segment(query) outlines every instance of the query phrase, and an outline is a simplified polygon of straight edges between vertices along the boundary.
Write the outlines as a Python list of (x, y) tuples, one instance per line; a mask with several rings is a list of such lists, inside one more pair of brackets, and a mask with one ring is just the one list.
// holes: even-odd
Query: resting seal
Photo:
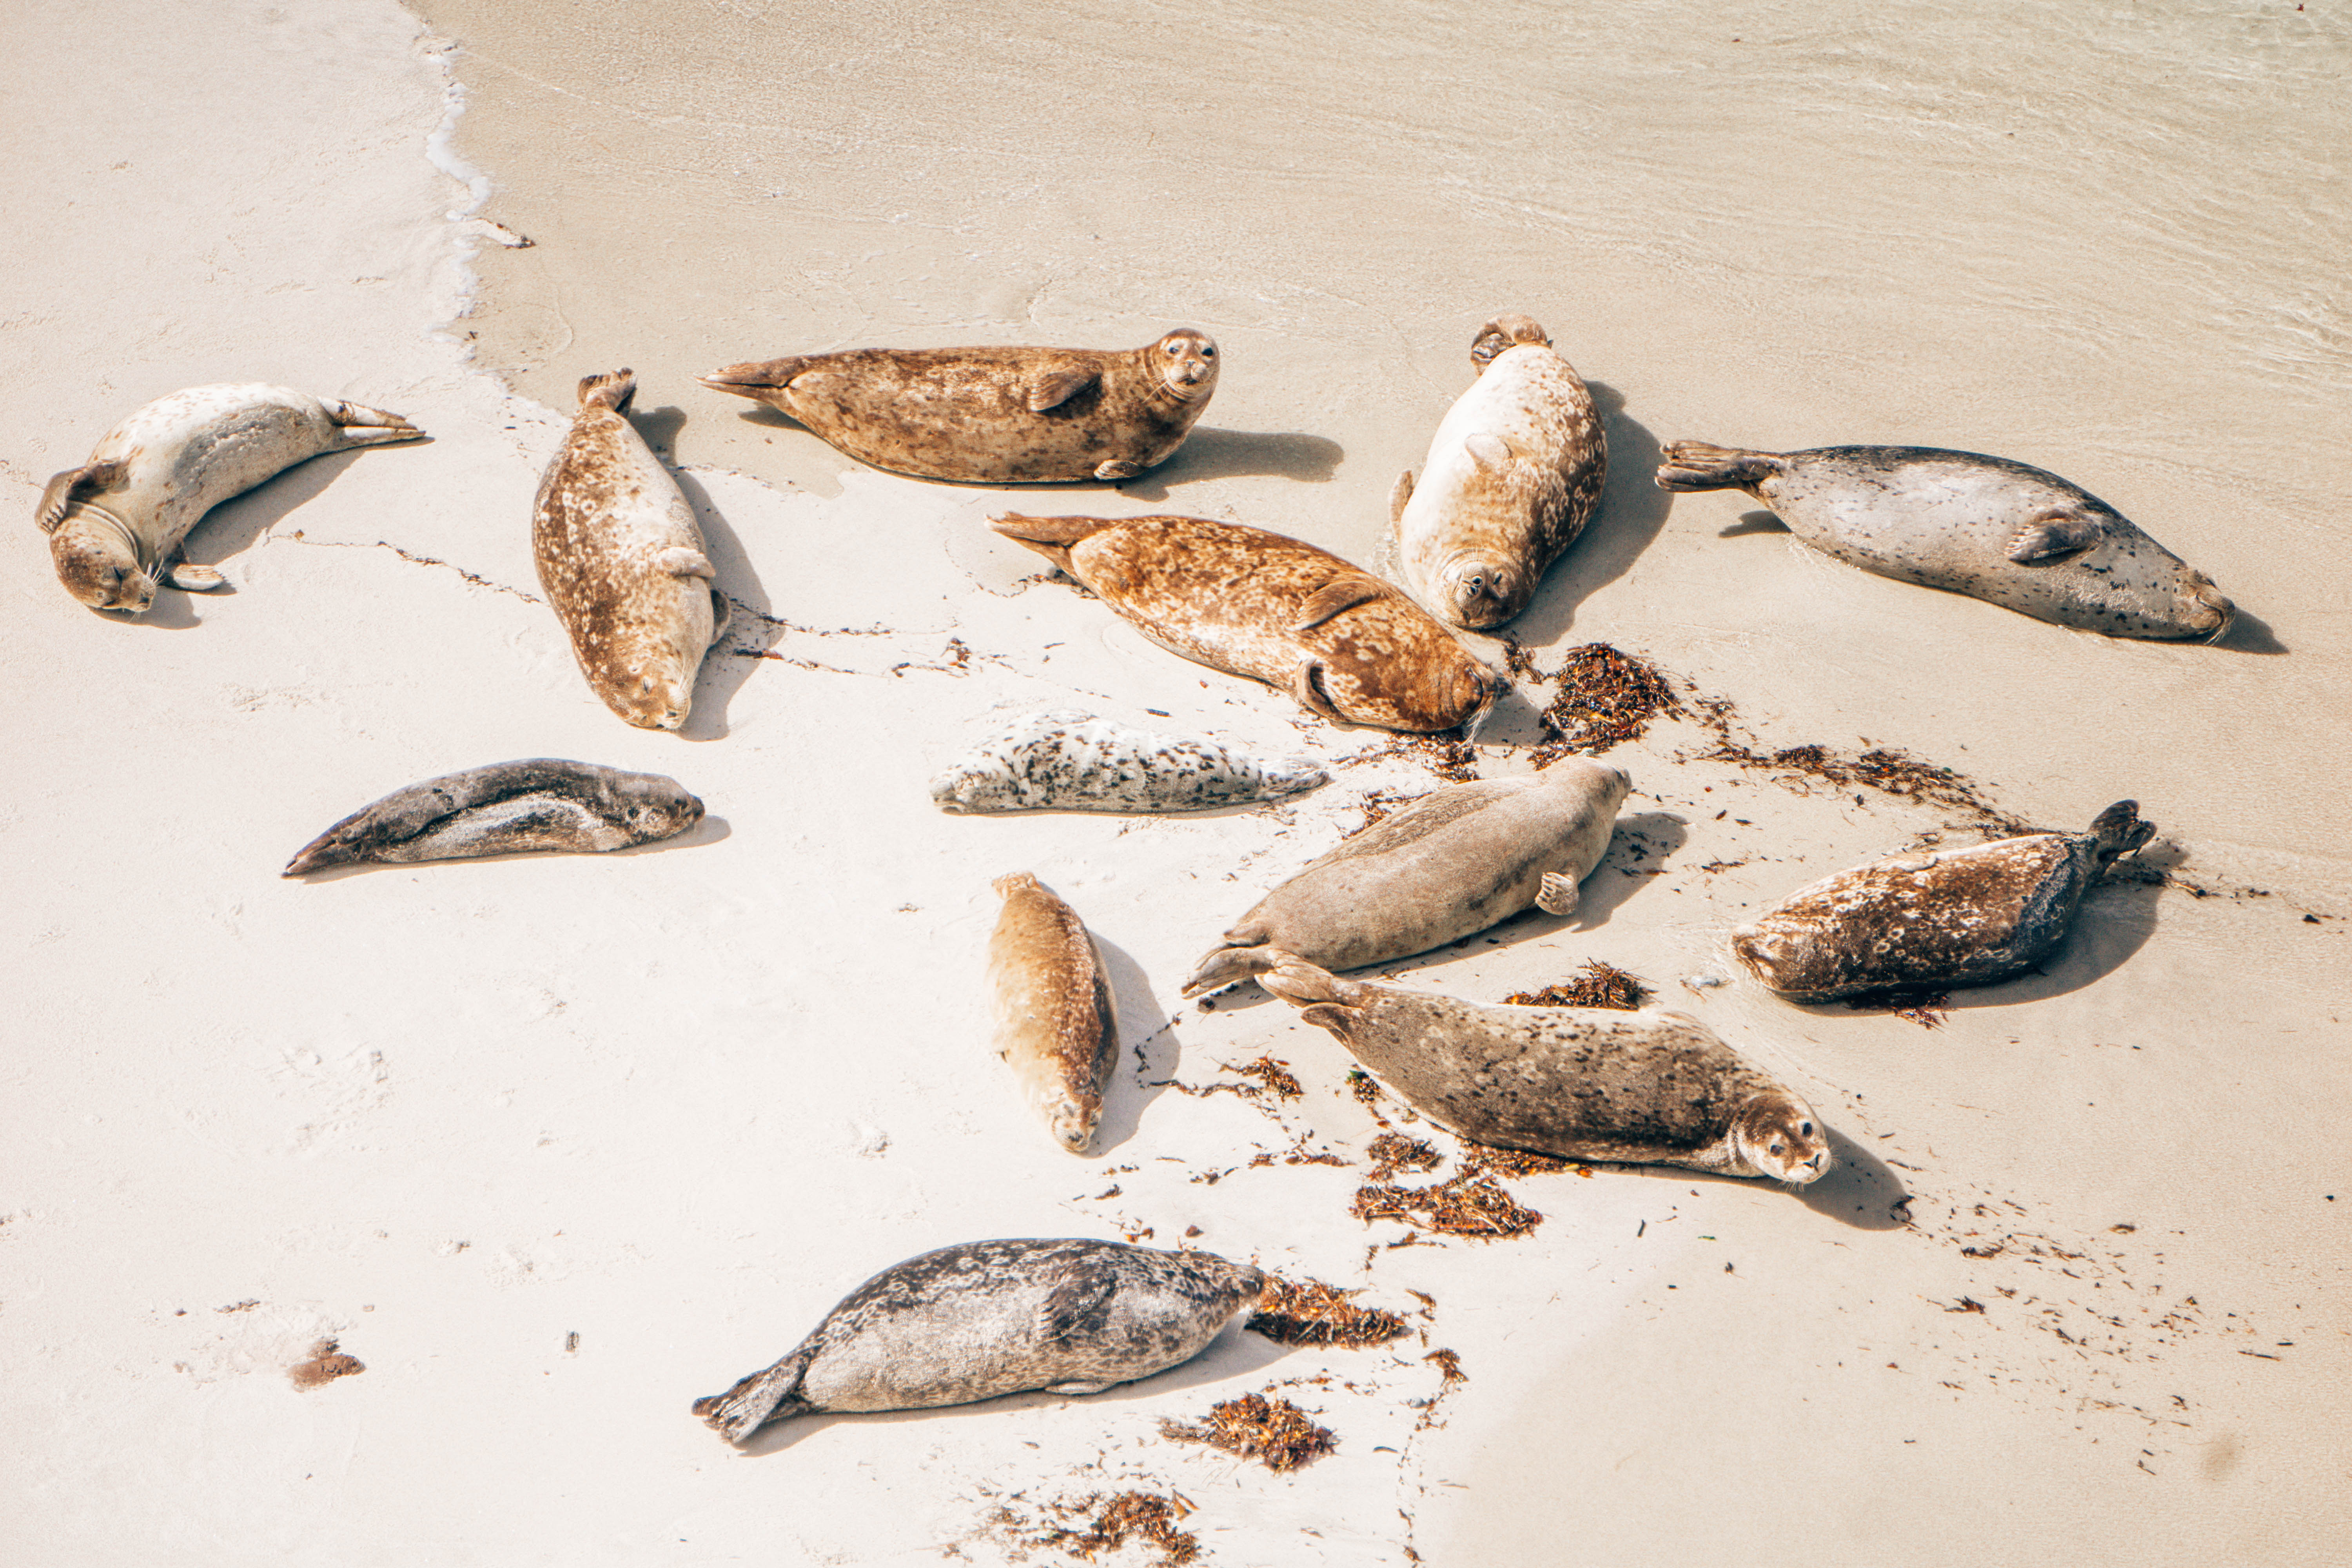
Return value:
[(1398, 566), (1404, 587), (1442, 619), (1465, 628), (1495, 627), (1526, 609), (1549, 566), (1581, 532), (1598, 502), (1607, 471), (1606, 441), (1589, 389), (1537, 322), (1512, 313), (1488, 322), (1473, 343), (1472, 357), (1480, 376), (1449, 410), (1433, 439), (1418, 486), (1410, 468), (1397, 480), (1391, 501)]
[(962, 1244), (919, 1255), (877, 1274), (842, 1300), (791, 1354), (721, 1394), (696, 1401), (693, 1413), (737, 1443), (771, 1420), (826, 1412), (871, 1412), (945, 1406), (1037, 1389), (1085, 1394), (1162, 1372), (1201, 1352), (1234, 1315), (1255, 1305), (1266, 1282), (1261, 1271), (1202, 1251), (1169, 1252), (1087, 1239), (1005, 1239)]
[(943, 810), (972, 813), (1045, 810), (1125, 812), (1181, 812), (1280, 798), (1328, 784), (1329, 774), (1310, 757), (1260, 761), (1215, 742), (1163, 735), (1066, 710), (1035, 713), (1015, 720), (931, 781), (931, 797)]
[(989, 945), (989, 973), (993, 993), (994, 1039), (999, 1053), (1012, 1068), (1030, 1105), (1042, 1116), (1055, 1141), (1071, 1153), (1086, 1153), (1100, 1119), (1105, 1088), (1118, 1056), (1116, 1009), (1097, 947), (1076, 911), (1027, 872), (998, 877), (991, 886), (1005, 900)]
[(995, 531), (1042, 554), (1160, 646), (1186, 658), (1285, 689), (1325, 719), (1420, 733), (1453, 729), (1484, 713), (1508, 687), (1506, 679), (1479, 662), (1444, 627), (1389, 584), (1334, 555), (1296, 539), (1238, 524), (1178, 515), (1129, 518), (1034, 517), (1006, 513), (991, 521)]
[(1631, 781), (1620, 768), (1569, 757), (1532, 774), (1444, 785), (1349, 837), (1267, 894), (1224, 935), (1224, 944), (1204, 956), (1182, 988), (1188, 997), (1240, 982), (1290, 956), (1330, 969), (1354, 969), (1428, 951), (1478, 931), (1533, 906), (1559, 916), (1576, 908), (1580, 882), (1601, 862)]
[(635, 727), (677, 730), (688, 719), (700, 662), (727, 624), (729, 612), (690, 506), (667, 471), (624, 415), (635, 388), (632, 371), (584, 377), (579, 386), (580, 410), (566, 441), (547, 469), (534, 504), (533, 540), (537, 575), (570, 637), (576, 660), (593, 690), (615, 713)]
[(281, 874), (289, 878), (353, 862), (404, 863), (532, 852), (606, 852), (673, 837), (702, 819), (704, 803), (667, 776), (630, 773), (563, 759), (540, 758), (493, 764), (435, 778), (394, 792), (340, 821), (299, 851)]
[(2121, 801), (2105, 809), (2084, 835), (2035, 834), (1960, 849), (1891, 857), (1812, 882), (1731, 934), (1733, 953), (1772, 990), (1801, 1000), (1824, 1001), (1884, 990), (1981, 984), (2023, 972), (2062, 943), (2084, 894), (2115, 858), (2137, 851), (2155, 834), (2154, 825), (2138, 820), (2136, 802)]
[(2113, 636), (2158, 639), (2218, 638), (2227, 630), (2235, 608), (2210, 582), (2098, 499), (2053, 474), (2007, 459), (1963, 452), (1905, 447), (1845, 447), (1774, 455), (1681, 441), (1669, 447), (1655, 482), (1670, 491), (1739, 489), (1763, 501), (1808, 545), (1871, 573), (1974, 596), (2047, 622)]
[(1481, 1004), (1436, 994), (1341, 980), (1313, 965), (1287, 958), (1261, 980), (1265, 988), (1303, 1009), (1302, 1017), (1331, 1033), (1397, 1094), (1430, 1119), (1475, 1142), (1579, 1159), (1682, 1166), (1728, 1175), (1809, 1183), (1827, 1173), (1832, 1158), (1825, 1130), (1804, 1100), (1742, 1058), (1697, 1021), (1655, 1006), (1636, 1011)]
[(1177, 328), (1145, 348), (1116, 352), (1016, 346), (921, 350), (869, 349), (734, 364), (699, 379), (703, 384), (775, 407), (847, 455), (878, 468), (919, 478), (993, 484), (1129, 479), (1163, 461), (1181, 445), (1213, 394), (1219, 368), (1217, 346), (1206, 333)]
[(217, 571), (174, 559), (184, 540), (212, 508), (310, 458), (361, 447), (423, 439), (425, 435), (401, 416), (274, 385), (238, 383), (186, 388), (140, 407), (100, 438), (88, 464), (56, 474), (47, 483), (37, 512), (60, 581), (77, 600), (95, 609), (141, 614), (149, 608), (160, 580), (192, 592), (219, 587), (225, 580)]

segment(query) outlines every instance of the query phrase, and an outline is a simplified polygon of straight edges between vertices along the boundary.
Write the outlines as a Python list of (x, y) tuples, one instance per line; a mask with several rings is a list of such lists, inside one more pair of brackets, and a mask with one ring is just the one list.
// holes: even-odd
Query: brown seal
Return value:
[(874, 467), (926, 479), (996, 484), (1129, 479), (1165, 460), (1181, 446), (1206, 407), (1218, 379), (1218, 349), (1208, 334), (1181, 327), (1143, 348), (1123, 351), (1005, 346), (918, 350), (867, 349), (735, 364), (698, 379), (707, 386), (758, 401), (784, 413), (837, 448)]
[(1070, 906), (1025, 871), (997, 878), (991, 886), (1005, 900), (988, 948), (997, 1050), (1013, 1069), (1030, 1105), (1042, 1116), (1058, 1144), (1075, 1154), (1087, 1152), (1100, 1117), (1104, 1089), (1118, 1055), (1116, 1012), (1098, 952), (1086, 927)]
[(1507, 680), (1478, 661), (1441, 625), (1391, 585), (1331, 553), (1296, 539), (1244, 525), (1192, 517), (1034, 517), (1009, 513), (992, 519), (994, 530), (1046, 557), (1157, 644), (1186, 658), (1288, 690), (1303, 706), (1328, 720), (1419, 733), (1450, 730), (1483, 714), (1507, 688)]

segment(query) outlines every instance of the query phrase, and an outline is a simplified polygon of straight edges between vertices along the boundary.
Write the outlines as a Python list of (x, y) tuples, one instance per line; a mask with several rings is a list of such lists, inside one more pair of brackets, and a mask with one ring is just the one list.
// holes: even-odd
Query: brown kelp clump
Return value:
[(1251, 1331), (1283, 1343), (1361, 1348), (1390, 1342), (1408, 1331), (1404, 1320), (1397, 1313), (1357, 1304), (1352, 1298), (1357, 1294), (1313, 1279), (1295, 1281), (1271, 1275), (1256, 1312), (1247, 1326)]
[(1163, 1421), (1162, 1435), (1172, 1440), (1202, 1443), (1245, 1458), (1255, 1458), (1276, 1471), (1292, 1470), (1334, 1449), (1334, 1432), (1313, 1422), (1302, 1409), (1288, 1401), (1255, 1394), (1215, 1405), (1203, 1423), (1189, 1426)]
[(1536, 748), (1531, 755), (1538, 767), (1571, 752), (1597, 754), (1640, 737), (1656, 718), (1685, 716), (1685, 710), (1668, 678), (1653, 664), (1601, 642), (1570, 648), (1558, 676), (1559, 689), (1543, 715), (1559, 738)]
[(1416, 1189), (1391, 1184), (1368, 1184), (1359, 1189), (1350, 1210), (1360, 1220), (1397, 1219), (1433, 1232), (1489, 1240), (1525, 1235), (1540, 1224), (1544, 1215), (1517, 1203), (1486, 1174), (1465, 1172), (1444, 1183)]
[(1652, 994), (1636, 976), (1596, 959), (1586, 963), (1579, 974), (1564, 984), (1509, 995), (1505, 1000), (1511, 1005), (1537, 1006), (1570, 1006), (1630, 1010), (1640, 1008)]

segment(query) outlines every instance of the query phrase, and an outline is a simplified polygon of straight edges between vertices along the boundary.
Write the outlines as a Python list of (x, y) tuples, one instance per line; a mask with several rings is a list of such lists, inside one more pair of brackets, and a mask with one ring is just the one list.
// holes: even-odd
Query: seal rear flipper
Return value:
[(2090, 826), (2088, 833), (2095, 840), (2102, 867), (2123, 856), (2136, 852), (2147, 844), (2156, 832), (2156, 825), (2138, 819), (2137, 801), (2125, 800), (2115, 803), (2102, 812)]
[(1307, 596), (1289, 629), (1294, 632), (1305, 632), (1353, 607), (1384, 596), (1391, 591), (1389, 584), (1368, 574), (1351, 572), (1335, 578)]
[(350, 447), (429, 439), (426, 434), (403, 416), (350, 402), (328, 400), (323, 405), (330, 417), (339, 428), (342, 442)]
[(217, 569), (180, 561), (166, 569), (163, 578), (173, 586), (184, 591), (195, 592), (208, 591), (225, 587), (226, 580)]
[(797, 1397), (798, 1387), (819, 1346), (809, 1342), (763, 1371), (743, 1378), (724, 1394), (696, 1400), (691, 1411), (734, 1443), (741, 1443), (767, 1422), (803, 1413), (807, 1403)]
[(2041, 564), (2057, 562), (2089, 549), (2103, 538), (2105, 531), (2098, 519), (2073, 510), (2053, 510), (2032, 519), (2013, 536), (2004, 552), (2008, 560), (2021, 564)]
[(1747, 489), (1786, 469), (1786, 460), (1780, 455), (1723, 447), (1702, 442), (1675, 442), (1665, 448), (1664, 460), (1655, 474), (1657, 487), (1671, 491), (1697, 491), (1727, 489)]
[(1390, 499), (1391, 518), (1392, 526), (1399, 524), (1414, 491), (1414, 471), (1409, 468), (1402, 472), (1392, 487)]
[(1261, 943), (1253, 945), (1226, 945), (1206, 954), (1181, 987), (1181, 995), (1191, 999), (1271, 971), (1286, 956), (1281, 950)]
[(1270, 969), (1259, 977), (1261, 985), (1270, 993), (1304, 1008), (1311, 1005), (1336, 1005), (1343, 1009), (1360, 1006), (1366, 998), (1366, 988), (1360, 984), (1341, 979), (1325, 969), (1278, 949), (1265, 949), (1276, 960)]
[(1099, 382), (1099, 372), (1093, 369), (1075, 369), (1042, 374), (1030, 383), (1026, 397), (1026, 405), (1030, 412), (1042, 414), (1061, 405)]
[(1581, 894), (1578, 879), (1559, 872), (1548, 872), (1541, 877), (1536, 906), (1546, 913), (1557, 916), (1566, 916), (1576, 909)]
[(128, 459), (111, 459), (89, 464), (58, 473), (48, 480), (37, 513), (37, 521), (43, 533), (54, 533), (73, 507), (106, 490), (127, 476)]
[(756, 400), (764, 400), (764, 395), (782, 390), (825, 356), (789, 356), (767, 362), (742, 362), (696, 378), (701, 385)]
[(1514, 312), (1497, 316), (1484, 326), (1475, 340), (1471, 352), (1474, 365), (1481, 375), (1493, 360), (1511, 348), (1521, 344), (1551, 347), (1551, 340), (1540, 325), (1526, 315)]
[(604, 408), (618, 412), (625, 411), (633, 398), (635, 387), (633, 371), (625, 367), (613, 373), (583, 377), (578, 385), (579, 406), (583, 412), (592, 408)]

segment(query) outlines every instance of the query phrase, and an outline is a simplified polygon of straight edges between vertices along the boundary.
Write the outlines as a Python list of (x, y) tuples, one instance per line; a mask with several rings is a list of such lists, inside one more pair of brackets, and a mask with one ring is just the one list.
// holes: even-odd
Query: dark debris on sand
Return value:
[(1203, 1424), (1189, 1426), (1163, 1420), (1161, 1434), (1171, 1440), (1202, 1443), (1242, 1457), (1255, 1458), (1276, 1471), (1292, 1470), (1334, 1449), (1334, 1432), (1313, 1422), (1302, 1409), (1288, 1401), (1255, 1394), (1215, 1405)]
[(1931, 1029), (1940, 1026), (1949, 1015), (1949, 992), (1897, 992), (1850, 999), (1844, 1004), (1850, 1010), (1884, 1012)]
[(1532, 1175), (1559, 1173), (1573, 1169), (1589, 1177), (1590, 1167), (1570, 1159), (1536, 1152), (1477, 1144), (1465, 1141), (1461, 1158), (1465, 1169), (1486, 1172), (1507, 1178), (1520, 1178)]
[(1431, 1143), (1391, 1131), (1376, 1135), (1367, 1148), (1372, 1161), (1370, 1180), (1385, 1183), (1400, 1170), (1417, 1173), (1433, 1170), (1444, 1158)]
[(1622, 743), (1638, 739), (1657, 718), (1687, 716), (1668, 678), (1653, 664), (1601, 642), (1570, 648), (1556, 677), (1560, 688), (1543, 715), (1559, 739), (1537, 746), (1530, 755), (1538, 768), (1571, 753), (1601, 754)]
[(1486, 1174), (1465, 1172), (1444, 1183), (1415, 1189), (1389, 1184), (1368, 1184), (1359, 1189), (1350, 1210), (1361, 1221), (1390, 1219), (1409, 1223), (1437, 1233), (1489, 1240), (1528, 1234), (1541, 1223), (1543, 1215), (1522, 1205)]
[(1701, 754), (1702, 760), (1729, 763), (1749, 770), (1773, 773), (1777, 779), (1822, 783), (1842, 790), (1860, 785), (1899, 799), (1946, 807), (1970, 815), (1981, 829), (1999, 837), (2034, 832), (2032, 827), (1986, 801), (1978, 784), (1966, 776), (1890, 748), (1874, 748), (1857, 753), (1843, 753), (1816, 743), (1764, 752), (1754, 747), (1752, 735), (1738, 739), (1733, 732), (1735, 708), (1727, 698), (1699, 698), (1700, 723), (1716, 737), (1717, 747)]
[[(1101, 1552), (1118, 1550), (1134, 1539), (1158, 1551), (1157, 1562), (1165, 1568), (1193, 1563), (1202, 1552), (1197, 1537), (1177, 1528), (1177, 1522), (1193, 1510), (1179, 1499), (1135, 1490), (1107, 1497), (1099, 1495), (1075, 1502), (1052, 1505), (1055, 1512), (1064, 1517), (1086, 1519), (1084, 1527), (1053, 1526), (1028, 1537), (1023, 1544), (1063, 1551), (1091, 1561)], [(999, 1523), (1019, 1529), (1011, 1510), (999, 1510)]]
[(1567, 983), (1508, 995), (1506, 1000), (1509, 1005), (1541, 1006), (1570, 1006), (1630, 1010), (1639, 1009), (1652, 994), (1636, 976), (1596, 959), (1586, 963), (1579, 974)]
[(1394, 1312), (1359, 1305), (1351, 1299), (1357, 1294), (1312, 1279), (1296, 1281), (1270, 1275), (1257, 1311), (1246, 1327), (1280, 1343), (1362, 1348), (1389, 1342), (1409, 1331), (1403, 1319)]

